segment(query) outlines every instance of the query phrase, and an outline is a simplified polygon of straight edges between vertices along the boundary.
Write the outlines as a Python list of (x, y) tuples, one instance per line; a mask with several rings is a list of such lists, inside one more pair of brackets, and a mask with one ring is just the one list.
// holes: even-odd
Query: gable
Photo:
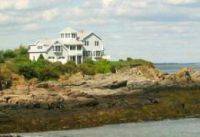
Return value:
[(94, 33), (92, 33), (90, 34), (83, 39), (84, 40), (85, 40), (91, 37), (92, 36), (94, 36), (100, 40), (103, 40), (101, 38)]

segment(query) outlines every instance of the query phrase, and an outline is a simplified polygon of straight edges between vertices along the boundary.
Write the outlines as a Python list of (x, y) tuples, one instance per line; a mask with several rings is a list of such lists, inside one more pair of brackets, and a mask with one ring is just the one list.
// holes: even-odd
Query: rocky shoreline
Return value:
[(100, 74), (93, 76), (83, 76), (82, 74), (78, 73), (66, 79), (56, 82), (47, 82), (16, 86), (1, 92), (0, 101), (0, 133), (21, 132), (26, 132), (69, 129), (88, 127), (100, 126), (105, 124), (131, 122), (158, 120), (169, 118), (175, 118), (198, 115), (200, 114), (200, 71), (190, 71), (189, 69), (185, 68), (174, 74), (165, 74), (156, 69), (151, 67), (141, 66), (122, 70), (118, 71), (120, 72), (109, 74)]

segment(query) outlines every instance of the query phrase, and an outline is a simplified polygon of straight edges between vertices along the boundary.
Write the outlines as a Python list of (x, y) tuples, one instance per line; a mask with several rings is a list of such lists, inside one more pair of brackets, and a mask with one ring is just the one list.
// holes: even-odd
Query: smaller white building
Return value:
[(29, 46), (29, 57), (31, 61), (37, 60), (42, 54), (45, 59), (50, 61), (51, 62), (62, 62), (63, 64), (68, 62), (69, 61), (73, 61), (77, 63), (78, 64), (82, 63), (85, 59), (90, 58), (93, 60), (98, 60), (104, 58), (104, 48), (102, 39), (94, 33), (90, 32), (81, 31), (79, 32), (71, 28), (66, 28), (59, 33), (59, 38), (53, 39), (45, 39), (37, 41), (35, 44)]

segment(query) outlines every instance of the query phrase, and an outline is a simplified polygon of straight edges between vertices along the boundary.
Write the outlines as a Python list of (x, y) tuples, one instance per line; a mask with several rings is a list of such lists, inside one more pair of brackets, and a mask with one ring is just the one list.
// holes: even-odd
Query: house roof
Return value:
[(63, 33), (77, 33), (77, 31), (69, 27), (68, 27), (64, 29), (60, 32), (60, 34)]
[(90, 37), (91, 35), (95, 35), (97, 38), (101, 40), (101, 38), (94, 33), (93, 32), (81, 31), (79, 32), (78, 33), (78, 38), (79, 36), (80, 40), (83, 40)]
[(80, 39), (81, 40), (82, 40), (86, 37), (92, 33), (93, 32), (80, 31), (79, 33), (78, 31), (78, 36)]
[[(30, 46), (29, 51), (27, 52), (32, 53), (30, 52), (35, 53), (42, 53), (46, 52), (57, 42), (61, 43), (63, 45), (83, 45), (83, 43), (82, 42), (75, 39), (65, 39), (59, 38), (57, 39), (43, 39), (36, 42), (35, 44), (31, 45)], [(41, 49), (37, 47), (42, 46), (42, 48)]]
[[(40, 40), (36, 42), (32, 45), (31, 44), (28, 52), (45, 52), (53, 45), (54, 41), (55, 40), (49, 39), (44, 39)], [(42, 46), (42, 49), (39, 49), (38, 46)]]

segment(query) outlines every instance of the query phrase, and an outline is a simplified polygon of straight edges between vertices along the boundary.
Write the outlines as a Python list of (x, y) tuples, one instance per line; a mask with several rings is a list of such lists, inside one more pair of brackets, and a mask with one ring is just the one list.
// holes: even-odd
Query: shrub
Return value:
[(22, 75), (27, 79), (37, 78), (38, 77), (38, 73), (33, 67), (29, 65), (24, 65), (26, 66), (21, 66), (19, 69), (19, 74)]
[(28, 57), (28, 48), (24, 47), (26, 46), (21, 46), (18, 48), (14, 50), (16, 51), (14, 51), (17, 55), (18, 56), (24, 56)]
[(97, 61), (95, 65), (96, 68), (96, 72), (99, 73), (103, 73), (103, 74), (111, 72), (111, 65), (109, 61), (105, 60), (99, 60), (101, 61)]
[(12, 84), (11, 78), (12, 72), (6, 64), (4, 64), (0, 66), (0, 90), (3, 90), (5, 88), (9, 88)]
[(78, 72), (78, 69), (76, 63), (72, 61), (70, 61), (65, 64), (64, 65), (62, 69), (65, 69), (63, 71), (66, 73), (72, 74)]
[(59, 78), (59, 74), (51, 69), (52, 68), (44, 68), (44, 70), (43, 68), (41, 72), (39, 72), (38, 80), (39, 79), (40, 81), (53, 80), (58, 79)]
[(0, 63), (4, 63), (5, 62), (3, 54), (3, 51), (0, 51)]
[(79, 68), (82, 73), (86, 75), (95, 75), (96, 73), (95, 66), (91, 64), (84, 63), (80, 65)]
[(15, 52), (11, 50), (6, 50), (3, 54), (3, 56), (5, 59), (14, 58), (17, 56)]

